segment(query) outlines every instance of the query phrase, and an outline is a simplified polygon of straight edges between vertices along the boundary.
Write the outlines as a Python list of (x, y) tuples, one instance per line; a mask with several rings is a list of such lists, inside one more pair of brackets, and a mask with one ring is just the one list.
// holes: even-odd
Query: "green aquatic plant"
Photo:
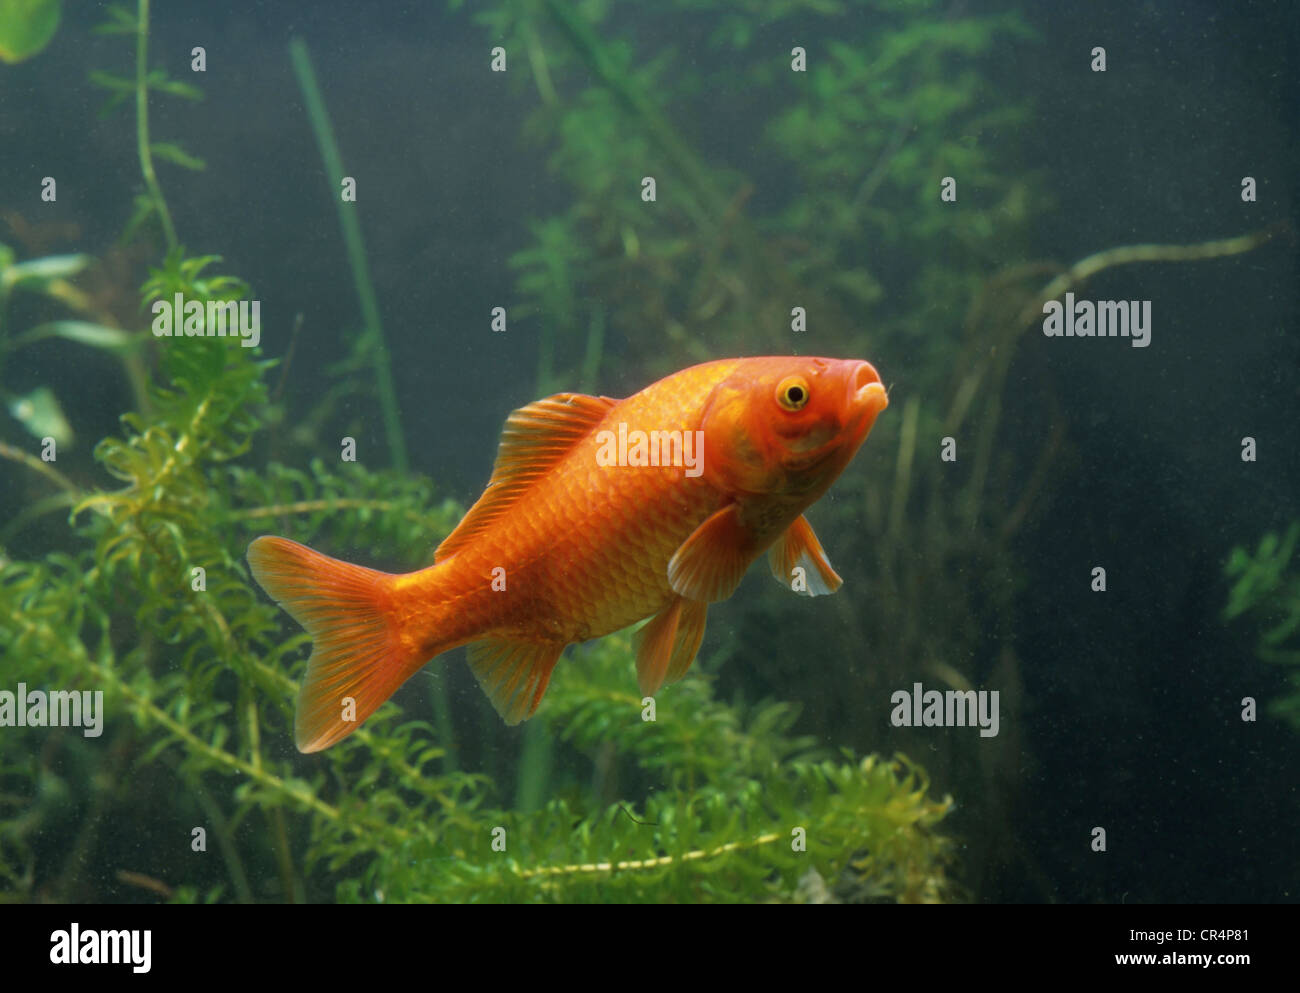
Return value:
[(1269, 532), (1261, 538), (1254, 552), (1239, 546), (1233, 549), (1225, 566), (1225, 575), (1233, 580), (1223, 618), (1228, 621), (1249, 617), (1259, 628), (1255, 651), (1261, 659), (1285, 668), (1291, 691), (1269, 703), (1269, 712), (1300, 730), (1300, 570), (1293, 564), (1300, 537), (1300, 521), (1295, 521), (1281, 534)]
[[(591, 758), (592, 783), (571, 782), (534, 811), (481, 809), (450, 824), (436, 803), (418, 812), (421, 828), (400, 847), (358, 850), (342, 838), (333, 838), (334, 858), (359, 856), (369, 863), (340, 886), (341, 899), (398, 901), (663, 902), (806, 901), (812, 880), (824, 881), (819, 900), (934, 902), (955, 896), (948, 874), (954, 846), (935, 828), (951, 809), (951, 800), (931, 800), (925, 772), (904, 758), (831, 759), (814, 752), (808, 739), (786, 735), (795, 713), (786, 705), (770, 704), (747, 711), (717, 702), (704, 678), (684, 682), (655, 719), (644, 719), (645, 704), (628, 686), (632, 649), (627, 636), (616, 636), (580, 651), (571, 663), (557, 670), (539, 726)], [(645, 798), (638, 803), (618, 777), (635, 780)], [(440, 833), (428, 831), (429, 819), (444, 826)]]
[[(459, 508), (433, 504), (427, 484), (409, 477), (313, 464), (309, 473), (276, 466), (260, 471), (229, 464), (252, 443), (264, 397), (261, 364), (237, 346), (180, 354), (185, 345), (208, 346), (208, 339), (181, 340), (156, 391), (156, 414), (124, 418), (125, 433), (99, 443), (95, 457), (123, 486), (81, 494), (71, 524), (82, 548), (37, 562), (9, 561), (0, 580), (0, 643), (6, 671), (35, 686), (101, 690), (104, 694), (103, 746), (120, 756), (89, 793), (79, 771), (98, 747), (66, 728), (40, 748), (49, 731), (32, 727), (6, 739), (6, 799), (19, 807), (0, 822), (0, 866), (11, 896), (74, 896), (78, 889), (58, 890), (35, 854), (71, 809), (82, 823), (72, 851), (128, 862), (131, 874), (164, 883), (176, 899), (292, 899), (308, 890), (304, 874), (322, 867), (339, 876), (338, 898), (370, 900), (793, 899), (808, 870), (847, 897), (934, 900), (948, 896), (949, 843), (933, 830), (950, 805), (928, 799), (924, 773), (907, 763), (817, 757), (806, 739), (788, 737), (790, 709), (770, 704), (749, 714), (712, 700), (706, 680), (688, 680), (668, 699), (658, 720), (643, 721), (642, 701), (631, 692), (632, 652), (626, 638), (608, 639), (562, 669), (544, 711), (547, 730), (585, 753), (616, 752), (623, 776), (663, 785), (639, 800), (602, 801), (600, 791), (550, 798), (535, 812), (491, 810), (486, 778), (445, 768), (445, 753), (424, 723), (394, 724), (398, 708), (390, 704), (348, 741), (309, 762), (286, 755), (296, 671), (302, 664), (303, 635), (284, 640), (278, 610), (254, 592), (240, 555), (248, 539), (271, 521), (296, 538), (410, 549), (450, 531)], [(175, 800), (171, 838), (147, 865), (97, 836), (140, 799), (147, 782)], [(225, 866), (224, 881), (194, 884), (214, 871), (181, 870), (195, 826), (212, 833)], [(272, 894), (252, 890), (250, 879), (279, 879)], [(172, 284), (159, 272), (152, 291)]]
[[(435, 505), (425, 481), (348, 465), (328, 472), (318, 460), (306, 472), (278, 466), (255, 472), (231, 463), (247, 451), (266, 411), (263, 362), (222, 338), (177, 338), (161, 349), (151, 414), (126, 414), (123, 435), (97, 444), (95, 459), (122, 487), (81, 493), (63, 476), (59, 484), (76, 502), (70, 524), (80, 550), (35, 562), (7, 561), (0, 582), (0, 642), (7, 672), (35, 686), (102, 690), (107, 713), (131, 713), (137, 726), (110, 718), (103, 732), (119, 742), (138, 740), (137, 763), (166, 756), (174, 760), (178, 788), (197, 799), (228, 861), (236, 897), (252, 898), (239, 881), (250, 878), (227, 833), (254, 809), (267, 810), (270, 847), (291, 881), (294, 877), (279, 805), (293, 797), (322, 816), (340, 816), (293, 778), (284, 762), (273, 763), (262, 755), (264, 737), (284, 735), (292, 708), (288, 660), (302, 639), (283, 640), (278, 611), (251, 588), (241, 554), (247, 541), (271, 522), (304, 539), (351, 540), (408, 549), (449, 530), (459, 514), (454, 504)], [(247, 290), (238, 280), (206, 274), (213, 258), (186, 259), (173, 252), (145, 285), (145, 304), (179, 292), (199, 302), (240, 297)], [(18, 766), (34, 782), (51, 774), (29, 729)], [(41, 821), (28, 817), (26, 832), (4, 834), (17, 851), (6, 852), (5, 866), (20, 864)], [(212, 779), (227, 774), (244, 779), (234, 798), (224, 798)], [(433, 779), (450, 796), (454, 784)]]
[[(951, 799), (930, 800), (927, 773), (902, 756), (886, 763), (873, 755), (859, 762), (844, 754), (829, 758), (808, 737), (791, 735), (799, 710), (778, 702), (747, 708), (716, 701), (708, 678), (686, 680), (651, 719), (626, 678), (632, 647), (620, 636), (578, 653), (575, 665), (557, 673), (541, 721), (548, 731), (595, 759), (616, 753), (635, 775), (657, 784), (635, 816), (622, 805), (608, 806), (595, 822), (615, 841), (606, 850), (629, 855), (592, 866), (579, 836), (543, 838), (526, 831), (524, 855), (549, 853), (546, 867), (523, 861), (517, 874), (544, 893), (556, 889), (567, 898), (604, 893), (635, 900), (661, 899), (664, 886), (679, 899), (793, 898), (810, 871), (827, 881), (840, 899), (880, 898), (929, 903), (953, 896), (946, 869), (953, 856), (951, 841), (933, 830), (951, 809)], [(605, 766), (595, 790), (612, 793), (618, 769)], [(572, 805), (553, 804), (549, 817), (559, 820)]]
[[(661, 698), (653, 720), (633, 692), (633, 653), (625, 634), (589, 647), (558, 672), (533, 738), (573, 751), (576, 760), (545, 776), (526, 807), (500, 810), (490, 778), (452, 763), (447, 739), (390, 702), (340, 746), (306, 759), (290, 747), (295, 680), (304, 665), (307, 642), (253, 586), (243, 556), (249, 539), (268, 530), (329, 547), (363, 546), (396, 568), (423, 566), (462, 512), (421, 477), (317, 457), (296, 468), (270, 459), (267, 426), (285, 421), (265, 383), (272, 363), (234, 339), (123, 332), (122, 361), (150, 349), (154, 368), (142, 374), (137, 409), (122, 415), (119, 432), (95, 444), (92, 464), (68, 456), (49, 463), (16, 444), (0, 444), (1, 457), (53, 492), (13, 517), (0, 550), (0, 668), (6, 687), (102, 693), (95, 727), (8, 727), (0, 743), (0, 900), (44, 900), (410, 900), (939, 900), (953, 897), (951, 842), (938, 830), (952, 802), (930, 798), (926, 773), (909, 761), (822, 754), (807, 738), (790, 735), (795, 713), (780, 703), (748, 708), (718, 702), (704, 676), (690, 677)], [(191, 256), (180, 247), (156, 177), (138, 220), (158, 225), (166, 247), (141, 289), (142, 309), (180, 294), (203, 305), (248, 299), (251, 287), (220, 270), (216, 255)], [(152, 149), (144, 115), (151, 79), (140, 54), (136, 82), (140, 162), (146, 175)], [(142, 0), (134, 21), (115, 8), (116, 23), (145, 50), (149, 6)], [(478, 733), (487, 740), (506, 733), (494, 722)], [(70, 507), (67, 523), (55, 523), (50, 510)], [(524, 763), (521, 776), (549, 765)]]
[(203, 93), (193, 85), (170, 78), (164, 69), (148, 69), (150, 0), (138, 0), (135, 14), (120, 4), (110, 4), (106, 10), (107, 20), (96, 29), (101, 34), (126, 36), (134, 40), (135, 54), (134, 77), (127, 77), (99, 70), (90, 72), (90, 82), (109, 93), (109, 98), (100, 113), (105, 117), (121, 105), (132, 104), (135, 112), (137, 155), (146, 192), (137, 196), (133, 213), (125, 228), (124, 237), (128, 237), (142, 225), (154, 219), (160, 227), (169, 253), (176, 252), (179, 246), (172, 216), (160, 186), (155, 167), (155, 158), (195, 171), (204, 170), (205, 163), (175, 142), (156, 142), (151, 139), (149, 119), (149, 94), (154, 93), (195, 101), (202, 100)]

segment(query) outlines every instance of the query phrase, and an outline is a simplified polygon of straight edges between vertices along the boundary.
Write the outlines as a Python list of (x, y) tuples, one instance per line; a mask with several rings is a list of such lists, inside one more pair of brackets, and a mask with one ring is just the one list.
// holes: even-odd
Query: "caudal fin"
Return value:
[(350, 734), (425, 663), (404, 646), (394, 617), (393, 576), (331, 558), (290, 540), (277, 537), (259, 537), (251, 543), (246, 554), (256, 581), (312, 636), (313, 649), (300, 691), (295, 716), (295, 744), (301, 752), (315, 752), (331, 746)]

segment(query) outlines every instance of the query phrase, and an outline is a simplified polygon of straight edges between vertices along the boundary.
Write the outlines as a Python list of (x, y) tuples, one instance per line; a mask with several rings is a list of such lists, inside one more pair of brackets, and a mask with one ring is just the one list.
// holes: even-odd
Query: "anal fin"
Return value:
[(472, 672), (502, 719), (509, 725), (516, 725), (534, 714), (547, 688), (552, 671), (562, 652), (564, 645), (550, 642), (530, 642), (496, 638), (490, 638), (472, 643), (468, 648), (469, 662)]
[(687, 600), (678, 596), (637, 633), (637, 668), (639, 689), (644, 696), (653, 696), (664, 684), (675, 682), (684, 676), (697, 654), (703, 636), (707, 614), (707, 604)]
[(695, 658), (702, 642), (706, 624), (708, 608), (708, 604), (683, 600), (681, 606), (681, 612), (673, 654), (668, 666), (665, 682), (670, 684), (679, 680), (685, 675)]

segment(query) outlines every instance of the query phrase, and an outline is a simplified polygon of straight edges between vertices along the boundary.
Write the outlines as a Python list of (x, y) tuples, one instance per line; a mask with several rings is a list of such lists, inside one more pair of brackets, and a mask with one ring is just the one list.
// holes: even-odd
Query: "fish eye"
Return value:
[(796, 411), (802, 409), (808, 402), (810, 395), (809, 387), (805, 379), (800, 376), (790, 376), (783, 380), (777, 387), (776, 398), (779, 405), (784, 409), (790, 411)]

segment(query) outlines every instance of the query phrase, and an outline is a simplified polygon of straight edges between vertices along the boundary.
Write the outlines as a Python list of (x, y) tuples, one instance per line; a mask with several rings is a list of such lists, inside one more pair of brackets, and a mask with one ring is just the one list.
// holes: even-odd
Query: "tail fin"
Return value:
[(333, 559), (289, 539), (263, 536), (252, 541), (246, 554), (256, 581), (312, 636), (313, 649), (299, 694), (295, 718), (295, 743), (300, 752), (315, 752), (331, 746), (350, 734), (427, 661), (414, 656), (402, 641), (395, 618), (392, 575)]

